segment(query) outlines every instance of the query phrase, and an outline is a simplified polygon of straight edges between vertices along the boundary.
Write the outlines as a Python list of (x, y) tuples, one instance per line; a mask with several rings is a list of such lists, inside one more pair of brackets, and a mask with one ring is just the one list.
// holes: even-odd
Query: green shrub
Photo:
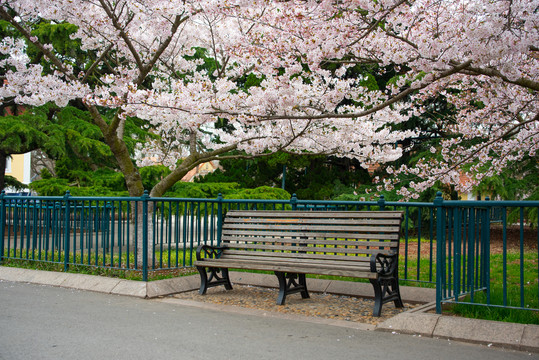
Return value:
[(284, 190), (279, 188), (275, 188), (267, 186), (264, 186), (253, 189), (242, 189), (234, 193), (226, 194), (225, 199), (250, 199), (273, 200), (288, 200), (292, 197), (288, 192)]
[(165, 197), (190, 198), (217, 198), (218, 194), (220, 193), (224, 195), (236, 192), (239, 190), (239, 183), (197, 183), (177, 182), (170, 190), (165, 193)]

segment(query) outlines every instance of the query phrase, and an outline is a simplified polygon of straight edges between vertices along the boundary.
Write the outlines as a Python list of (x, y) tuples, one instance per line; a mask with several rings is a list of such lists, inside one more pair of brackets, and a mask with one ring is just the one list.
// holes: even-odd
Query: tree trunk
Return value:
[(144, 190), (141, 177), (130, 156), (128, 149), (124, 140), (118, 136), (117, 126), (109, 125), (103, 118), (96, 107), (92, 105), (87, 105), (87, 108), (91, 115), (94, 123), (98, 126), (103, 134), (105, 142), (109, 147), (119, 166), (121, 171), (124, 176), (129, 195), (133, 197), (138, 197), (142, 195)]
[[(135, 244), (135, 236), (137, 236), (137, 241), (136, 245), (137, 251), (137, 263), (138, 268), (142, 269), (145, 260), (147, 269), (151, 269), (154, 257), (153, 244), (153, 231), (152, 220), (153, 202), (148, 202), (148, 214), (144, 217), (143, 210), (143, 203), (138, 201), (138, 209), (136, 218), (134, 210), (133, 212), (130, 243)], [(125, 142), (117, 137), (117, 133), (112, 133), (105, 136), (106, 141), (114, 155), (124, 176), (129, 195), (132, 197), (139, 197), (143, 195), (144, 190), (141, 177), (130, 156)], [(145, 239), (147, 246), (147, 255), (145, 259), (143, 249)]]
[(125, 142), (117, 137), (115, 133), (105, 135), (105, 140), (115, 157), (117, 161), (121, 171), (124, 175), (127, 188), (130, 196), (135, 197), (141, 196), (144, 190), (141, 177), (131, 158)]
[(7, 161), (7, 155), (0, 153), (0, 191), (4, 190), (5, 184), (5, 172)]
[[(106, 123), (97, 109), (93, 106), (87, 106), (92, 116), (94, 123), (99, 126), (103, 134), (105, 142), (109, 147), (119, 166), (120, 170), (124, 176), (127, 189), (130, 197), (140, 198), (143, 194), (144, 190), (141, 176), (138, 170), (135, 166), (130, 156), (128, 149), (124, 140), (118, 136), (118, 131), (112, 126)], [(129, 242), (137, 249), (137, 268), (142, 270), (143, 262), (146, 261), (150, 269), (154, 257), (153, 250), (153, 240), (150, 209), (146, 218), (143, 213), (143, 201), (139, 201), (131, 203), (130, 236)], [(145, 260), (143, 256), (143, 240), (147, 239), (147, 246), (148, 252)], [(137, 241), (135, 246), (135, 238)], [(147, 229), (145, 234), (144, 229)]]
[[(132, 215), (130, 228), (131, 236), (130, 242), (136, 247), (136, 256), (137, 268), (143, 270), (144, 260), (144, 240), (146, 240), (147, 247), (146, 265), (148, 269), (152, 269), (154, 254), (153, 241), (154, 235), (152, 219), (153, 211), (154, 206), (152, 202), (148, 202), (148, 211), (147, 216), (144, 215), (143, 208), (144, 207), (143, 202), (132, 203)], [(137, 206), (137, 212), (135, 216), (134, 206)], [(135, 245), (135, 235), (137, 239), (136, 246)], [(146, 233), (146, 239), (144, 237)]]

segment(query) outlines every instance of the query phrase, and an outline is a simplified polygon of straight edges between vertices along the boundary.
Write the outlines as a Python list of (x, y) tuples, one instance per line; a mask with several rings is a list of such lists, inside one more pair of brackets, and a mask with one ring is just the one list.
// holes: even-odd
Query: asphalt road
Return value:
[(26, 359), (260, 359), (412, 359), (417, 360), (448, 359), (500, 360), (523, 359), (539, 359), (539, 354), (498, 349), (437, 339), (421, 338), (412, 336), (344, 328), (326, 325), (202, 309), (172, 303), (44, 286), (0, 281), (0, 359), (11, 360)]

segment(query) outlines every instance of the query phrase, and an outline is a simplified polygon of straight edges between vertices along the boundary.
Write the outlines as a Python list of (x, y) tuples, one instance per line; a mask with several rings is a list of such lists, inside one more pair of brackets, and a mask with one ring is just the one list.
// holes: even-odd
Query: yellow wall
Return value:
[(11, 167), (10, 172), (6, 171), (6, 175), (9, 175), (15, 177), (18, 181), (23, 182), (24, 178), (24, 154), (16, 154), (11, 156)]

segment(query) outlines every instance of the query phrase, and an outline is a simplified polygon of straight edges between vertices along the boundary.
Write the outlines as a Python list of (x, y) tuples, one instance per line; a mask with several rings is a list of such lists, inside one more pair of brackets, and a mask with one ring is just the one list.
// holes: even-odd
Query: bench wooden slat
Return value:
[(383, 250), (379, 248), (371, 249), (352, 248), (320, 247), (299, 246), (271, 245), (267, 245), (252, 244), (238, 243), (236, 244), (227, 244), (227, 247), (235, 249), (244, 249), (272, 251), (282, 251), (311, 252), (329, 254), (374, 254), (378, 253), (389, 254), (393, 253), (391, 249)]
[[(294, 253), (293, 254), (280, 252), (261, 252), (253, 251), (249, 253), (249, 256), (254, 257), (258, 256), (262, 257), (271, 258), (277, 258), (281, 257), (290, 258), (291, 254), (296, 258), (300, 259), (304, 258), (309, 259), (326, 259), (329, 257), (325, 254)], [(334, 255), (330, 257), (337, 260), (345, 260), (352, 263), (359, 262), (363, 263), (365, 262), (369, 262), (370, 258), (369, 254), (359, 254), (354, 256), (350, 255)], [(245, 250), (238, 250), (228, 249), (226, 254), (230, 255), (234, 255), (245, 256)]]
[(250, 259), (233, 257), (231, 258), (222, 258), (214, 260), (212, 262), (222, 263), (220, 262), (237, 263), (269, 264), (275, 264), (285, 266), (293, 266), (299, 268), (331, 269), (335, 269), (351, 271), (369, 271), (370, 268), (364, 265), (358, 264), (341, 263), (330, 261), (325, 262), (323, 261), (319, 261), (315, 262), (311, 260), (306, 260), (295, 262), (283, 259), (266, 259), (260, 258)]
[(250, 211), (239, 211), (237, 210), (228, 212), (227, 217), (256, 217), (291, 218), (331, 218), (384, 218), (397, 219), (402, 218), (402, 211), (292, 211), (266, 210), (262, 211), (258, 210)]
[[(345, 267), (365, 269), (370, 269), (370, 264), (365, 262), (351, 262), (347, 260), (338, 260), (323, 258), (316, 259), (293, 257), (286, 257), (280, 258), (260, 256), (249, 256), (228, 254), (218, 259), (221, 260), (232, 260), (260, 262), (270, 262), (278, 264), (298, 265), (299, 266), (307, 265), (312, 266), (320, 265), (336, 267), (340, 268)], [(291, 255), (298, 255), (296, 254), (288, 254)]]
[(345, 232), (363, 232), (367, 233), (376, 232), (388, 232), (395, 233), (400, 231), (400, 227), (396, 226), (342, 226), (344, 225), (336, 226), (314, 225), (305, 226), (307, 225), (285, 224), (273, 224), (270, 226), (262, 224), (263, 225), (255, 224), (235, 224), (225, 223), (223, 226), (223, 230), (228, 229), (238, 230), (245, 229), (251, 230), (282, 231), (286, 232), (299, 231), (305, 232), (318, 231)]
[(398, 242), (394, 241), (389, 241), (385, 242), (376, 240), (359, 242), (354, 240), (345, 239), (341, 240), (334, 240), (303, 238), (296, 238), (292, 239), (288, 238), (274, 237), (269, 238), (265, 237), (241, 237), (223, 236), (222, 241), (224, 243), (228, 243), (235, 244), (233, 243), (243, 242), (251, 244), (257, 244), (257, 243), (266, 245), (277, 244), (306, 244), (326, 246), (349, 246), (368, 247), (372, 248), (376, 247), (391, 248), (398, 246)]
[(308, 274), (314, 274), (340, 276), (364, 278), (369, 279), (375, 279), (378, 275), (369, 271), (351, 270), (344, 270), (331, 268), (327, 269), (311, 267), (301, 267), (290, 265), (283, 265), (271, 263), (242, 262), (234, 261), (219, 261), (214, 260), (210, 261), (195, 262), (195, 266), (207, 266), (221, 268), (246, 269), (256, 270), (273, 271)]
[(241, 223), (250, 224), (287, 224), (291, 223), (296, 224), (323, 224), (325, 223), (332, 226), (337, 225), (348, 225), (352, 224), (357, 225), (400, 225), (400, 219), (378, 219), (380, 218), (373, 219), (365, 218), (337, 219), (315, 218), (306, 218), (308, 219), (300, 218), (286, 219), (278, 220), (274, 218), (257, 218), (229, 217), (227, 220), (227, 224), (243, 224)]
[(294, 232), (284, 233), (277, 231), (249, 231), (245, 230), (240, 232), (234, 231), (230, 229), (222, 231), (222, 239), (227, 238), (247, 236), (270, 237), (294, 237), (299, 238), (303, 237), (314, 238), (338, 238), (349, 239), (368, 240), (372, 239), (383, 240), (385, 239), (390, 240), (399, 240), (399, 233), (386, 233), (382, 234), (376, 233), (346, 233), (324, 232)]

